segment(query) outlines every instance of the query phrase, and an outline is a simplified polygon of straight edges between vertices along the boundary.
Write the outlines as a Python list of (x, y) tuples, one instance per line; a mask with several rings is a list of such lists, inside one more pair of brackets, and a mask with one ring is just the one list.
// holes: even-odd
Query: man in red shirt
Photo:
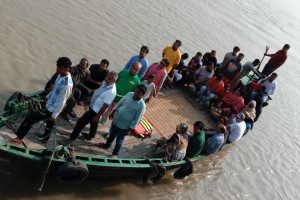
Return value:
[(283, 65), (287, 58), (287, 51), (289, 50), (290, 46), (289, 44), (285, 44), (282, 49), (282, 50), (277, 51), (275, 54), (269, 54), (265, 53), (264, 55), (266, 56), (270, 56), (271, 57), (267, 64), (265, 66), (262, 72), (264, 75), (268, 76), (278, 68), (282, 65)]

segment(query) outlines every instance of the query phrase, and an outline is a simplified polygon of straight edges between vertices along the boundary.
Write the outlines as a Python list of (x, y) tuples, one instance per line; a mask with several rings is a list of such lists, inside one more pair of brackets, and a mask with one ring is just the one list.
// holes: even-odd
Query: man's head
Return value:
[(104, 71), (105, 70), (107, 69), (109, 65), (109, 61), (107, 59), (103, 59), (102, 61), (101, 59), (100, 66), (100, 70)]
[(149, 52), (149, 48), (148, 47), (143, 45), (140, 50), (140, 58), (143, 59), (144, 59)]
[(226, 130), (226, 127), (222, 124), (220, 124), (216, 126), (216, 132), (219, 133), (223, 133), (224, 134)]
[(165, 68), (169, 66), (169, 60), (167, 59), (162, 59), (161, 63), (160, 61), (160, 66), (161, 68)]
[(110, 71), (107, 75), (105, 79), (105, 81), (107, 85), (111, 85), (115, 83), (116, 82), (118, 78), (118, 74), (114, 71)]
[(241, 88), (237, 88), (234, 93), (235, 96), (243, 96), (245, 92), (245, 90), (244, 89), (240, 87)]
[(242, 113), (238, 113), (236, 116), (236, 121), (239, 122), (244, 121), (245, 117), (246, 116)]
[(140, 84), (142, 85), (138, 85), (134, 92), (134, 96), (133, 97), (134, 101), (138, 101), (142, 98), (145, 93), (146, 93), (147, 89), (144, 85)]
[(140, 62), (137, 62), (133, 63), (133, 64), (130, 70), (130, 75), (133, 76), (137, 75), (142, 67), (141, 63)]
[(260, 61), (259, 59), (255, 59), (253, 62), (253, 66), (255, 67), (259, 65)]
[(287, 52), (289, 50), (290, 46), (289, 44), (285, 44), (282, 49), (283, 52)]
[(184, 123), (178, 123), (176, 127), (176, 133), (177, 133), (181, 134), (186, 132), (188, 129), (188, 125)]
[(222, 74), (218, 74), (216, 78), (218, 84), (222, 82), (221, 81), (223, 80), (223, 78)]
[(216, 56), (216, 51), (214, 50), (212, 50), (210, 54), (211, 59), (212, 58)]
[(237, 46), (236, 45), (233, 49), (233, 55), (236, 55), (240, 50), (241, 49)]
[(199, 133), (203, 130), (205, 126), (203, 122), (199, 121), (198, 121), (194, 123), (194, 125), (193, 129), (194, 133)]
[(214, 68), (214, 63), (213, 62), (209, 62), (206, 66), (206, 68), (205, 68), (207, 72), (212, 72), (212, 71)]
[(243, 60), (244, 56), (244, 54), (243, 53), (239, 53), (238, 58), (237, 56), (237, 61), (240, 62)]
[(82, 72), (85, 72), (86, 68), (87, 69), (89, 64), (87, 59), (86, 58), (82, 58), (79, 63), (80, 68)]
[(57, 65), (57, 72), (62, 76), (66, 76), (68, 73), (72, 64), (71, 60), (69, 58), (65, 57), (62, 57), (58, 58), (56, 65)]
[(202, 55), (202, 53), (201, 52), (197, 52), (195, 56), (195, 60), (198, 61), (201, 59)]
[(172, 49), (176, 51), (178, 48), (179, 50), (179, 48), (182, 44), (183, 43), (179, 40), (177, 40), (173, 43), (172, 48)]
[(188, 53), (184, 53), (181, 55), (181, 59), (184, 60), (188, 58), (189, 56), (189, 54)]
[(273, 82), (277, 77), (278, 76), (277, 73), (272, 73), (270, 77), (269, 78), (269, 82)]

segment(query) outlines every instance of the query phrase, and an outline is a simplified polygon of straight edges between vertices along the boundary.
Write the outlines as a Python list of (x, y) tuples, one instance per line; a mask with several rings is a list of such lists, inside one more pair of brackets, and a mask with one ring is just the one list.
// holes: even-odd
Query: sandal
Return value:
[(22, 143), (22, 139), (16, 138), (12, 139), (14, 140), (9, 140), (8, 143), (16, 145), (21, 145)]
[(90, 137), (88, 133), (81, 132), (81, 134), (86, 140), (91, 141), (92, 138)]
[(96, 146), (100, 148), (106, 149), (110, 147), (107, 147), (106, 143), (100, 142), (98, 142), (94, 144), (96, 145)]

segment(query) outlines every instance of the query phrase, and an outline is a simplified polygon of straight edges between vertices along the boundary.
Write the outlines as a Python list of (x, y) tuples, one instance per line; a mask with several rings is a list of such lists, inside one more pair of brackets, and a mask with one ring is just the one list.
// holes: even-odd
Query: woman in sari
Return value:
[[(151, 74), (155, 74), (156, 79), (155, 79), (153, 83), (155, 84), (156, 96), (160, 90), (168, 74), (167, 73), (166, 68), (169, 64), (169, 60), (168, 59), (164, 59), (159, 63), (155, 63), (150, 66), (143, 79), (144, 80), (148, 80), (148, 79)], [(151, 95), (150, 93), (149, 98)]]

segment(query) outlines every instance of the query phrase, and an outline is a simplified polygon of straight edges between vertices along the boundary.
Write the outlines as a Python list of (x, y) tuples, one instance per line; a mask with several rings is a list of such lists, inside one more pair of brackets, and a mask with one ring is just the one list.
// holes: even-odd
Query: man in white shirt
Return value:
[(210, 62), (205, 66), (203, 66), (196, 70), (194, 74), (194, 85), (196, 86), (195, 95), (195, 97), (197, 93), (201, 88), (203, 86), (205, 86), (208, 81), (208, 80), (212, 78), (214, 73), (213, 68), (214, 70), (214, 64), (211, 62)]
[[(264, 103), (268, 98), (269, 96), (274, 94), (276, 90), (277, 86), (277, 82), (276, 84), (275, 80), (278, 76), (277, 73), (272, 73), (270, 76), (262, 79), (257, 82), (259, 84), (266, 87), (265, 94), (263, 94), (262, 98)], [(258, 93), (259, 92), (252, 92), (251, 95), (251, 100), (255, 99), (254, 98)]]
[(231, 131), (229, 137), (228, 136), (228, 141), (233, 142), (237, 141), (241, 138), (244, 133), (246, 129), (246, 125), (244, 121), (245, 117), (246, 116), (242, 113), (238, 113), (240, 114), (237, 114), (236, 119), (236, 123), (234, 123), (230, 125), (231, 127)]
[(226, 53), (224, 57), (223, 61), (220, 67), (224, 66), (228, 61), (232, 59), (236, 59), (237, 58), (237, 54), (240, 50), (241, 49), (237, 46), (236, 45), (233, 49), (233, 51), (231, 52)]
[(85, 133), (81, 134), (88, 140), (90, 140), (95, 137), (97, 130), (99, 122), (100, 117), (106, 110), (110, 104), (111, 104), (115, 97), (117, 92), (115, 83), (118, 78), (118, 74), (116, 72), (112, 71), (108, 73), (108, 74), (103, 82), (103, 84), (94, 94), (91, 99), (91, 101), (89, 109), (86, 113), (84, 113), (82, 117), (79, 118), (69, 139), (67, 140), (61, 141), (60, 143), (64, 145), (70, 144), (77, 138), (79, 134), (88, 123), (90, 123), (90, 129), (89, 134)]
[(71, 76), (69, 72), (72, 63), (70, 59), (66, 57), (62, 57), (57, 60), (57, 71), (59, 74), (54, 84), (52, 91), (48, 94), (44, 100), (46, 103), (46, 109), (42, 109), (32, 113), (27, 116), (18, 129), (16, 133), (18, 137), (8, 142), (13, 144), (18, 145), (22, 144), (22, 140), (31, 128), (33, 124), (37, 123), (42, 120), (48, 119), (46, 123), (45, 131), (43, 135), (39, 136), (39, 139), (44, 143), (46, 143), (50, 137), (51, 130), (57, 117), (62, 110), (64, 105), (72, 92), (73, 84)]

